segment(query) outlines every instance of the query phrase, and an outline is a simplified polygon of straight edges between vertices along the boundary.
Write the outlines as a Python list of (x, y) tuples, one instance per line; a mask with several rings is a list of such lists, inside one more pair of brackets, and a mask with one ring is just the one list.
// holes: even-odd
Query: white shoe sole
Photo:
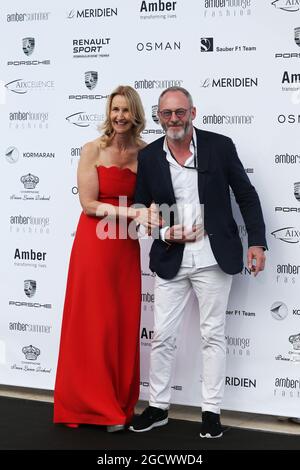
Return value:
[(200, 437), (203, 438), (210, 438), (214, 439), (215, 438), (219, 438), (223, 436), (223, 432), (221, 432), (221, 433), (215, 436), (212, 436), (208, 433), (204, 434), (206, 435), (200, 433)]
[(135, 427), (131, 426), (129, 428), (129, 430), (135, 432), (145, 432), (151, 430), (153, 428), (162, 426), (167, 424), (168, 422), (168, 418), (167, 418), (163, 420), (158, 422), (153, 423), (152, 425), (147, 428), (146, 428), (139, 430), (133, 428)]

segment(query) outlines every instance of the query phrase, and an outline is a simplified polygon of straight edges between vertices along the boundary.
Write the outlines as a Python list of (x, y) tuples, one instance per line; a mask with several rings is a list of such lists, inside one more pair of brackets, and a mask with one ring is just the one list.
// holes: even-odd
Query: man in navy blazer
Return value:
[(241, 211), (248, 234), (248, 246), (247, 261), (255, 276), (264, 269), (266, 244), (264, 222), (259, 198), (244, 169), (231, 139), (222, 135), (194, 128), (192, 124), (196, 114), (191, 95), (185, 88), (172, 87), (163, 91), (159, 98), (158, 115), (166, 135), (147, 146), (139, 154), (135, 203), (149, 206), (154, 202), (162, 217), (164, 225), (155, 236), (150, 253), (150, 269), (156, 273), (155, 290), (154, 335), (152, 342), (150, 369), (150, 395), (149, 406), (133, 422), (129, 429), (136, 432), (142, 432), (167, 423), (171, 392), (172, 365), (175, 353), (175, 341), (191, 290), (195, 292), (199, 304), (203, 362), (202, 371), (202, 414), (201, 437), (222, 437), (222, 429), (220, 421), (220, 407), (224, 392), (226, 350), (225, 343), (225, 315), (233, 274), (239, 273), (243, 266), (243, 250), (236, 223), (232, 213), (230, 193), (231, 188)]

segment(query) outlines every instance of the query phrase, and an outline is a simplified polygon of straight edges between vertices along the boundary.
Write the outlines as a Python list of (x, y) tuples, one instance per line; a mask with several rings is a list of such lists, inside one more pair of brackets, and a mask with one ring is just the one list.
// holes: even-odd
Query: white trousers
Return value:
[(156, 276), (155, 283), (154, 333), (152, 343), (150, 366), (150, 405), (164, 409), (168, 409), (170, 405), (172, 372), (175, 354), (175, 342), (188, 300), (193, 288), (198, 300), (200, 315), (200, 332), (202, 340), (202, 411), (210, 411), (219, 414), (224, 392), (226, 354), (225, 333), (225, 323), (227, 303), (232, 282), (232, 276), (223, 272), (217, 264), (206, 268), (188, 267), (181, 267), (174, 279), (168, 280)]

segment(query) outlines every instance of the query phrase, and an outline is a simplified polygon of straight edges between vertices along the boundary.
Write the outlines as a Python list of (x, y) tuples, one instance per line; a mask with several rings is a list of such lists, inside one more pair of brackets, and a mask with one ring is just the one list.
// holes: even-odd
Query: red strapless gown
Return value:
[[(61, 338), (54, 397), (54, 423), (85, 423), (101, 425), (126, 424), (131, 420), (139, 394), (139, 339), (141, 292), (140, 249), (138, 240), (129, 239), (99, 239), (96, 234), (96, 228), (100, 219), (81, 213), (71, 254), (62, 325)], [(132, 204), (136, 181), (136, 175), (131, 170), (99, 166), (98, 171), (100, 191), (98, 200), (119, 206), (118, 195), (127, 196), (128, 205)]]

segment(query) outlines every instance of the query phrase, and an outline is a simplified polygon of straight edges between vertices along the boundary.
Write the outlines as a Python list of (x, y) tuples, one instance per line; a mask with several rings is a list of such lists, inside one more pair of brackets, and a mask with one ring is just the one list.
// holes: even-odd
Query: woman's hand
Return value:
[(135, 221), (138, 224), (143, 225), (146, 229), (151, 230), (157, 227), (160, 227), (164, 222), (162, 218), (160, 216), (155, 203), (152, 203), (150, 207), (149, 208), (145, 208), (147, 207), (135, 209), (137, 208), (131, 208), (130, 211), (133, 211), (131, 216)]

